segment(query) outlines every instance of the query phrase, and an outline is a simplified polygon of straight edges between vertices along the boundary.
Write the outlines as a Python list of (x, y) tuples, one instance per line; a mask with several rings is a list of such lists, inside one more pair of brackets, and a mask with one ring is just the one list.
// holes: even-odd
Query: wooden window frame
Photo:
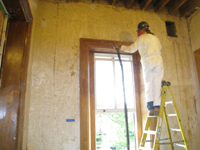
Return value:
[[(116, 51), (112, 48), (112, 44), (114, 43), (119, 46), (124, 45), (129, 45), (133, 43), (129, 42), (117, 42), (106, 40), (83, 39), (80, 39), (80, 149), (83, 150), (96, 150), (95, 127), (95, 111), (94, 90), (95, 92), (94, 85), (94, 53), (109, 53), (116, 54)], [(136, 150), (138, 146), (142, 135), (142, 125), (141, 102), (141, 98), (140, 93), (141, 93), (140, 89), (141, 85), (140, 81), (141, 77), (141, 71), (140, 56), (138, 52), (131, 54), (133, 58), (134, 77), (135, 83), (136, 108), (136, 118), (133, 118), (136, 120), (137, 124), (135, 124), (136, 138)], [(121, 54), (129, 54), (125, 52)]]
[(197, 73), (199, 84), (200, 87), (200, 64), (199, 66), (200, 62), (200, 49), (197, 49), (199, 50), (194, 51), (194, 56), (195, 62)]

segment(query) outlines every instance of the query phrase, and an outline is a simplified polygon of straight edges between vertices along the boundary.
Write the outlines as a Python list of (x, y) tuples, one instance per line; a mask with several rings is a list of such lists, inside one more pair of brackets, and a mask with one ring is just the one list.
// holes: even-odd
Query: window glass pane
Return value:
[(113, 69), (113, 65), (112, 61), (102, 60), (96, 60), (95, 77), (95, 86), (96, 94), (95, 92), (96, 100), (96, 109), (114, 109), (115, 107), (114, 90), (114, 86)]
[[(134, 108), (134, 97), (133, 93), (134, 93), (133, 87), (133, 83), (132, 79), (133, 79), (132, 69), (131, 62), (123, 62), (124, 75), (125, 87), (125, 92), (126, 98), (127, 108)], [(124, 108), (124, 100), (123, 93), (122, 78), (121, 67), (118, 60), (117, 62), (116, 60), (115, 65), (115, 74), (116, 94), (117, 104), (117, 108)]]
[[(124, 113), (96, 113), (96, 150), (98, 149), (103, 150), (127, 150), (127, 145), (126, 130), (125, 117)], [(130, 150), (135, 150), (135, 139), (134, 128), (133, 117), (134, 119), (133, 113), (129, 112), (128, 114), (129, 130)]]

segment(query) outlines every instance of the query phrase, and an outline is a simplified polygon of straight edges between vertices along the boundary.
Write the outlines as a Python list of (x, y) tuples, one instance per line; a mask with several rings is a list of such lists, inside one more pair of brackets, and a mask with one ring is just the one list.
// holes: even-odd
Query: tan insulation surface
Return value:
[[(165, 72), (164, 79), (171, 81), (174, 94), (183, 124), (188, 142), (191, 150), (197, 150), (200, 146), (199, 140), (200, 138), (200, 132), (199, 127), (200, 119), (198, 116), (200, 115), (199, 90), (196, 81), (197, 77), (194, 72), (195, 66), (192, 57), (193, 54), (191, 49), (186, 19), (168, 15), (151, 12), (116, 7), (112, 6), (95, 4), (71, 3), (64, 3), (56, 4), (49, 2), (38, 1), (37, 6), (37, 11), (34, 20), (34, 26), (32, 38), (31, 53), (32, 51), (31, 74), (30, 103), (29, 118), (28, 143), (32, 143), (34, 150), (79, 150), (80, 148), (79, 94), (79, 42), (80, 38), (100, 39), (118, 41), (129, 41), (133, 42), (136, 38), (137, 23), (144, 20), (149, 23), (153, 33), (155, 33), (161, 41), (163, 47), (162, 54), (164, 62)], [(178, 38), (168, 37), (166, 32), (165, 21), (174, 21), (176, 25)], [(66, 119), (75, 119), (75, 122), (66, 122)], [(162, 135), (164, 137), (167, 135), (165, 129)], [(143, 112), (146, 112), (146, 106), (143, 106)], [(169, 148), (163, 146), (162, 150), (166, 150)]]

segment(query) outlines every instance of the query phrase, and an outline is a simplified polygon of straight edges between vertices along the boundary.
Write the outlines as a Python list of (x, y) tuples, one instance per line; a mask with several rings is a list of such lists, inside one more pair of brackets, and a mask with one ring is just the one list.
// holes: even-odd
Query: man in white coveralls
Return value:
[(135, 42), (131, 45), (130, 46), (126, 46), (122, 45), (121, 50), (126, 52), (133, 53), (138, 50), (141, 57), (141, 62), (143, 71), (143, 75), (145, 87), (145, 92), (147, 103), (147, 107), (149, 111), (150, 116), (154, 115), (158, 116), (160, 108), (161, 98), (161, 84), (164, 72), (163, 61), (161, 55), (161, 51), (162, 47), (158, 38), (149, 30), (149, 26), (147, 22), (142, 21), (138, 24), (138, 28), (137, 33), (138, 31), (138, 37)]

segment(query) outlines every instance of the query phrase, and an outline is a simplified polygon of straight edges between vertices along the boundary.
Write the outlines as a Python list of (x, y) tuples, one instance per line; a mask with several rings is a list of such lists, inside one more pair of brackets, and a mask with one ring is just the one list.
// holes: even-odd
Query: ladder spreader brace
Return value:
[[(158, 116), (149, 116), (148, 114), (147, 118), (145, 128), (144, 128), (142, 137), (140, 145), (139, 150), (158, 150), (160, 144), (161, 145), (165, 145), (170, 144), (171, 150), (174, 150), (175, 146), (177, 146), (185, 148), (185, 150), (189, 150), (188, 144), (184, 133), (183, 128), (178, 111), (176, 105), (175, 100), (173, 94), (171, 90), (171, 84), (170, 82), (162, 81), (161, 103), (159, 114)], [(171, 116), (176, 116), (179, 126), (180, 129), (177, 129), (169, 128), (168, 117), (173, 117)], [(172, 142), (171, 131), (177, 131), (181, 132), (183, 140)], [(166, 125), (167, 130), (168, 138), (162, 139), (160, 139), (163, 121), (163, 117), (164, 118)], [(157, 122), (156, 131), (149, 130), (151, 119), (153, 117), (157, 117)], [(168, 104), (172, 104), (174, 108), (175, 112), (175, 114), (166, 114), (166, 107)], [(167, 89), (169, 90), (171, 97), (172, 101), (165, 102), (166, 99)], [(153, 142), (153, 148), (151, 148), (145, 147), (145, 143), (147, 142)], [(154, 138), (154, 140), (146, 140), (147, 136), (147, 134), (155, 135)], [(159, 142), (164, 140), (169, 140), (169, 142), (163, 142), (161, 143)], [(182, 144), (183, 143), (185, 144)]]

